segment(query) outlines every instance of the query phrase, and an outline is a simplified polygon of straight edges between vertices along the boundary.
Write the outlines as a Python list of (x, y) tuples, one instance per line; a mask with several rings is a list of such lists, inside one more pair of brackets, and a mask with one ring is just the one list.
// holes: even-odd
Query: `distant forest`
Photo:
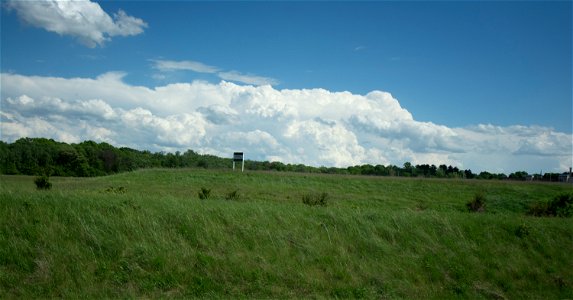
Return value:
[[(14, 175), (18, 174), (27, 175), (69, 176), (83, 177), (101, 176), (145, 168), (189, 168), (228, 169), (232, 168), (232, 159), (196, 153), (192, 150), (173, 153), (142, 151), (124, 147), (118, 148), (103, 142), (86, 141), (76, 144), (69, 144), (43, 138), (22, 138), (12, 143), (0, 142), (0, 173)], [(469, 170), (461, 170), (457, 167), (442, 165), (413, 165), (407, 162), (400, 166), (390, 165), (386, 166), (365, 164), (345, 168), (325, 167), (314, 167), (301, 164), (286, 164), (279, 162), (245, 160), (245, 170), (256, 170), (359, 175), (414, 177), (484, 179), (499, 179), (526, 180), (529, 174), (523, 171), (515, 172), (508, 175), (483, 172), (476, 174)], [(553, 181), (558, 181), (558, 173), (547, 173), (542, 176), (538, 174), (534, 176), (536, 180)]]

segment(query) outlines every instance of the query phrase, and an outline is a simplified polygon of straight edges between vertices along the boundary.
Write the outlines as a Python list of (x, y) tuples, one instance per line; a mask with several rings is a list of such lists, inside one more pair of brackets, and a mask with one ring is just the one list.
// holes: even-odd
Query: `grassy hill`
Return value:
[[(571, 185), (515, 182), (415, 179), (259, 172), (240, 173), (184, 169), (175, 170), (155, 169), (95, 178), (51, 178), (54, 187), (48, 191), (37, 191), (30, 176), (0, 176), (0, 298), (71, 297), (101, 298), (106, 297), (305, 298), (475, 298), (479, 299), (550, 298), (573, 298), (573, 218), (532, 218), (524, 213), (530, 204), (572, 191)], [(465, 206), (479, 192), (487, 198), (486, 213), (469, 213)], [(326, 206), (306, 206), (301, 199), (315, 197), (328, 193)], [(210, 198), (201, 200), (198, 194), (201, 188), (211, 189)]]

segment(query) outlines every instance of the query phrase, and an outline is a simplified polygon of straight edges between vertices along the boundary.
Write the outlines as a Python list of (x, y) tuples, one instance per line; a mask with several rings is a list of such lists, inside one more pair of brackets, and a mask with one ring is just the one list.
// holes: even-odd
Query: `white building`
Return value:
[(573, 178), (572, 169), (570, 168), (569, 172), (565, 172), (565, 173), (559, 175), (559, 182), (573, 183)]

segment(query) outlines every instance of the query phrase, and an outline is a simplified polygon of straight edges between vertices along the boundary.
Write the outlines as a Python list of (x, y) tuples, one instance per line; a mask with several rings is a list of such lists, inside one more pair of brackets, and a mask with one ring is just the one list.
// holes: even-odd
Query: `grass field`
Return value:
[[(31, 176), (2, 176), (0, 187), (0, 298), (202, 297), (207, 298), (390, 298), (556, 299), (573, 298), (573, 219), (528, 217), (524, 213), (530, 204), (573, 190), (571, 185), (516, 182), (414, 179), (256, 172), (236, 173), (228, 171), (155, 169), (95, 178), (51, 178), (54, 187), (48, 191), (37, 191)], [(479, 192), (487, 197), (486, 213), (469, 213), (465, 206)], [(302, 203), (303, 196), (328, 193), (327, 206), (310, 206)], [(211, 189), (210, 198), (201, 200), (197, 195), (201, 188)]]

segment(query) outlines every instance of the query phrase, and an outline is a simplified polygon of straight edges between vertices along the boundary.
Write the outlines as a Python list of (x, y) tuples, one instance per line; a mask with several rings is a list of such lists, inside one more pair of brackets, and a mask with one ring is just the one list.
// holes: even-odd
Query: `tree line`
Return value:
[[(232, 158), (223, 158), (212, 155), (200, 154), (192, 150), (173, 153), (142, 151), (124, 147), (117, 148), (105, 142), (99, 143), (92, 141), (86, 141), (75, 144), (69, 144), (44, 138), (21, 138), (12, 143), (0, 142), (0, 174), (18, 175), (27, 175), (70, 176), (82, 177), (101, 176), (147, 168), (194, 168), (227, 169), (232, 167)], [(407, 162), (400, 166), (390, 165), (386, 166), (365, 164), (345, 168), (327, 167), (314, 167), (301, 164), (286, 164), (279, 162), (245, 160), (245, 169), (252, 170), (338, 174), (384, 176), (417, 177), (438, 178), (501, 179), (525, 180), (529, 174), (523, 171), (515, 172), (510, 174), (482, 172), (477, 175), (468, 169), (462, 170), (454, 166), (441, 165), (437, 166), (428, 164), (416, 165)], [(557, 181), (558, 173), (546, 173), (543, 177), (537, 175), (537, 180)]]

